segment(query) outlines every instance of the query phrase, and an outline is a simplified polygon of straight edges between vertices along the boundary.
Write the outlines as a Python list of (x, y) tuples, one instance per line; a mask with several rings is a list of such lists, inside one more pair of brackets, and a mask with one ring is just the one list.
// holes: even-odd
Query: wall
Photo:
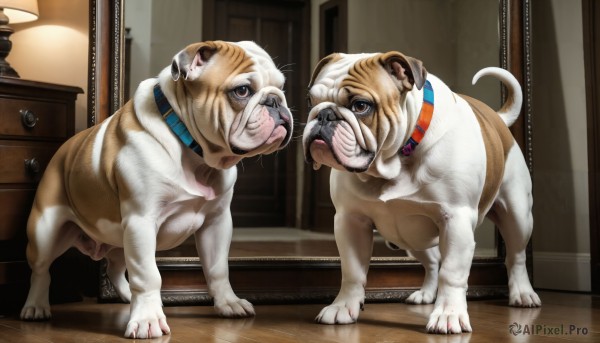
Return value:
[[(193, 42), (198, 42), (202, 40), (202, 1), (194, 0), (126, 0), (125, 4), (125, 26), (131, 29), (130, 34), (133, 39), (132, 44), (132, 69), (130, 87), (130, 94), (134, 94), (135, 90), (140, 82), (148, 78), (156, 76), (163, 68), (170, 65), (173, 56), (187, 45)], [(128, 15), (128, 13), (135, 13), (135, 15)]]
[(588, 181), (585, 83), (584, 75), (581, 1), (545, 0), (532, 0), (533, 92), (534, 214), (535, 227), (533, 240), (534, 254), (534, 286), (544, 288), (586, 291), (591, 290), (590, 267)]
[(129, 34), (133, 39), (131, 44), (130, 85), (129, 93), (132, 97), (139, 84), (139, 82), (151, 76), (150, 64), (152, 56), (151, 52), (152, 14), (152, 9), (151, 2), (147, 0), (128, 0), (124, 2), (124, 23), (125, 27), (131, 29)]
[(310, 44), (311, 42), (310, 51), (310, 57), (311, 73), (314, 68), (320, 59), (319, 52), (319, 31), (320, 23), (319, 16), (320, 10), (319, 12), (320, 5), (328, 1), (329, 0), (311, 0), (311, 33)]
[(497, 0), (453, 0), (450, 13), (452, 13), (454, 33), (452, 39), (454, 46), (454, 67), (455, 72), (453, 76), (454, 82), (453, 88), (458, 92), (463, 92), (484, 102), (495, 109), (501, 107), (500, 84), (497, 79), (490, 77), (480, 79), (476, 85), (472, 85), (472, 76), (482, 68), (490, 66), (500, 66), (499, 32), (498, 9)]
[(11, 25), (15, 32), (11, 37), (13, 48), (7, 60), (20, 75), (22, 79), (62, 84), (81, 87), (86, 93), (78, 95), (76, 105), (76, 130), (79, 131), (87, 126), (87, 93), (88, 71), (88, 42), (89, 20), (88, 11), (89, 5), (88, 1), (54, 0), (50, 1), (40, 0), (38, 3), (40, 16), (37, 21), (21, 24)]
[(413, 57), (420, 59), (428, 70), (440, 77), (451, 85), (454, 78), (454, 68), (456, 57), (454, 51), (452, 24), (452, 16), (448, 15), (452, 7), (452, 2), (435, 0), (402, 1), (386, 0), (370, 1), (348, 0), (348, 49), (350, 53), (373, 52), (381, 52), (396, 50)]
[(422, 60), (427, 70), (439, 77), (453, 90), (476, 97), (493, 106), (499, 106), (500, 83), (492, 79), (482, 79), (475, 87), (471, 85), (472, 76), (483, 67), (499, 65), (498, 7), (497, 0), (426, 0), (410, 1), (380, 0), (376, 1), (348, 0), (349, 37), (348, 50), (352, 53), (396, 50)]

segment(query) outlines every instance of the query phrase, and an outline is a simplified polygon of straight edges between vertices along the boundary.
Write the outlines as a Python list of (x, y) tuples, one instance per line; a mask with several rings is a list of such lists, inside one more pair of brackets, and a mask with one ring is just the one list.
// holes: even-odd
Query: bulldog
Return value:
[(473, 83), (486, 74), (499, 78), (508, 88), (507, 101), (497, 113), (478, 100), (455, 93), (437, 77), (427, 73), (421, 61), (393, 51), (373, 54), (333, 54), (320, 61), (312, 76), (308, 95), (310, 112), (303, 136), (303, 147), (306, 159), (316, 170), (322, 165), (331, 166), (330, 191), (335, 208), (334, 231), (341, 260), (342, 276), (341, 288), (333, 303), (318, 314), (315, 321), (325, 324), (343, 324), (356, 322), (365, 298), (365, 287), (372, 249), (374, 227), (388, 241), (408, 251), (422, 263), (426, 270), (423, 286), (408, 297), (407, 302), (417, 304), (435, 303), (426, 328), (430, 333), (459, 333), (472, 331), (467, 310), (466, 294), (468, 277), (475, 247), (474, 230), (487, 215), (498, 227), (506, 243), (506, 261), (509, 283), (509, 305), (535, 308), (541, 304), (529, 281), (525, 263), (525, 249), (532, 231), (532, 185), (526, 163), (508, 128), (518, 118), (522, 102), (522, 94), (518, 81), (508, 72), (499, 68), (485, 68), (475, 75)]
[(40, 183), (28, 222), (27, 258), (32, 269), (31, 287), (20, 317), (25, 320), (42, 320), (51, 318), (48, 291), (50, 281), (49, 268), (52, 262), (69, 248), (74, 247), (95, 260), (106, 258), (108, 262), (107, 273), (120, 297), (132, 303), (125, 337), (148, 338), (157, 337), (170, 332), (162, 307), (160, 294), (161, 278), (155, 260), (155, 251), (174, 248), (190, 236), (194, 236), (209, 291), (218, 314), (227, 317), (251, 317), (256, 313), (250, 303), (237, 297), (231, 287), (228, 274), (228, 256), (232, 232), (231, 202), (237, 174), (235, 164), (245, 157), (271, 153), (283, 148), (290, 140), (293, 124), (283, 91), (284, 77), (266, 52), (253, 42), (208, 41), (189, 45), (174, 57), (171, 65), (162, 70), (157, 77), (141, 82), (132, 100), (104, 122), (79, 133), (67, 141), (51, 160)]

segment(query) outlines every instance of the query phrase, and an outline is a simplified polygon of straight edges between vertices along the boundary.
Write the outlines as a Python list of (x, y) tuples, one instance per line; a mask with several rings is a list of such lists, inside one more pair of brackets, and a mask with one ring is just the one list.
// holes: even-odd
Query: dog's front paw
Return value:
[(223, 317), (232, 318), (241, 318), (255, 316), (255, 311), (253, 305), (245, 299), (236, 298), (236, 299), (231, 300), (220, 303), (215, 303), (215, 307), (217, 314)]
[(51, 313), (49, 304), (47, 305), (25, 305), (22, 310), (20, 316), (21, 320), (32, 321), (40, 321), (47, 320), (51, 319)]
[(135, 339), (147, 339), (160, 337), (164, 334), (170, 334), (170, 329), (166, 321), (164, 314), (162, 318), (142, 318), (135, 320), (131, 320), (128, 324), (127, 329), (125, 333), (125, 337)]
[(125, 337), (136, 339), (146, 339), (160, 337), (171, 332), (168, 325), (159, 298), (157, 302), (155, 299), (151, 298), (141, 300), (138, 298), (133, 302), (132, 307), (131, 316), (125, 332)]
[(439, 301), (431, 314), (426, 328), (429, 333), (446, 334), (456, 334), (464, 332), (472, 332), (468, 313), (467, 312), (466, 300), (456, 303), (443, 301)]
[(315, 318), (315, 322), (322, 324), (351, 324), (356, 322), (358, 318), (360, 310), (362, 310), (364, 305), (361, 301), (350, 301), (348, 302), (341, 302), (335, 303), (322, 309), (318, 316)]

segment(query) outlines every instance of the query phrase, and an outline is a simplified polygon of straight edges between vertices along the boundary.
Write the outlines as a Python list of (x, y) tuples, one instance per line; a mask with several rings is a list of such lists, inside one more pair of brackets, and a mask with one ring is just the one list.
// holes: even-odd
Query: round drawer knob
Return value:
[(41, 166), (38, 160), (35, 157), (30, 159), (25, 160), (25, 167), (27, 172), (33, 175), (35, 175), (39, 173), (41, 169)]
[(30, 110), (25, 109), (27, 110), (20, 110), (22, 122), (25, 127), (30, 128), (34, 128), (39, 119), (35, 114), (35, 113)]

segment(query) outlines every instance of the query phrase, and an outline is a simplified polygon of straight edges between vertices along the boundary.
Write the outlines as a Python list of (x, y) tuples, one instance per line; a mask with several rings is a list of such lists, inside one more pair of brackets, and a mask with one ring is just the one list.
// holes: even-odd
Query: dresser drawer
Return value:
[(0, 140), (0, 184), (13, 183), (37, 183), (40, 179), (44, 171), (50, 160), (60, 145), (60, 143), (55, 143), (49, 144), (45, 143), (22, 141), (12, 141)]
[(3, 218), (0, 222), (0, 241), (13, 240), (22, 241), (26, 241), (26, 224), (32, 205), (35, 194), (35, 189), (0, 189), (0, 218)]
[(0, 98), (0, 136), (25, 136), (29, 137), (66, 139), (68, 134), (67, 123), (67, 105), (62, 103), (6, 98)]

